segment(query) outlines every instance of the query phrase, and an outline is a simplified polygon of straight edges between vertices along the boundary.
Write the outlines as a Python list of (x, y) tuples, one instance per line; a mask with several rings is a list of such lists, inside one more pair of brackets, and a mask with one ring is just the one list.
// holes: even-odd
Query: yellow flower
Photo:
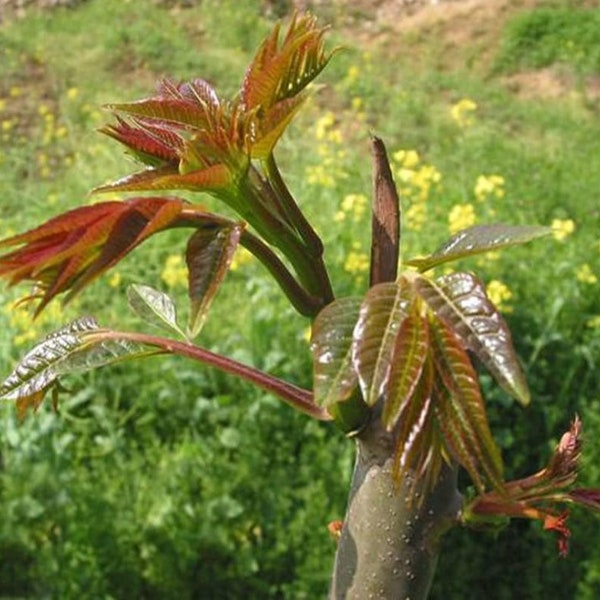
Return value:
[(161, 276), (162, 280), (171, 288), (179, 286), (187, 286), (187, 268), (181, 256), (179, 255), (170, 255), (166, 261)]
[(108, 281), (109, 286), (115, 288), (119, 286), (121, 282), (121, 277), (120, 273), (116, 272), (114, 273), (113, 273)]
[(362, 194), (347, 194), (344, 198), (341, 204), (341, 211), (345, 214), (351, 213), (353, 220), (357, 222), (360, 221), (365, 214), (367, 209), (368, 201), (367, 197)]
[(326, 139), (328, 131), (333, 125), (335, 122), (335, 117), (334, 112), (328, 111), (321, 117), (316, 121), (315, 128), (315, 136), (318, 140), (322, 140)]
[(330, 169), (323, 164), (318, 164), (316, 165), (308, 165), (305, 170), (307, 180), (309, 184), (311, 184), (329, 188), (333, 188), (336, 184), (336, 180), (332, 174)]
[(347, 71), (345, 81), (347, 85), (351, 85), (355, 83), (358, 79), (360, 74), (360, 70), (358, 66), (352, 64)]
[(450, 107), (450, 113), (453, 120), (461, 127), (465, 128), (469, 126), (473, 123), (473, 114), (477, 109), (477, 104), (472, 100), (467, 98), (463, 98)]
[(587, 320), (589, 321), (586, 322), (587, 327), (588, 327), (596, 329), (600, 329), (600, 315), (597, 315)]
[(4, 306), (3, 311), (8, 317), (9, 323), (9, 327), (15, 332), (13, 342), (17, 346), (35, 342), (42, 335), (43, 331), (49, 329), (50, 326), (55, 327), (64, 322), (64, 315), (61, 305), (55, 302), (49, 304), (43, 312), (38, 316), (34, 322), (31, 310), (31, 306), (18, 300), (15, 302), (11, 302)]
[(497, 198), (502, 198), (505, 194), (504, 187), (505, 181), (504, 177), (494, 174), (489, 175), (482, 175), (478, 176), (474, 189), (475, 196), (477, 200), (482, 201), (491, 196), (495, 196)]
[(230, 270), (233, 271), (238, 270), (242, 266), (251, 262), (253, 258), (253, 254), (245, 248), (238, 245), (230, 265)]
[(79, 94), (79, 90), (75, 87), (70, 87), (66, 92), (66, 96), (68, 100), (72, 101), (76, 99)]
[(4, 110), (5, 110), (6, 106), (6, 101), (4, 98), (0, 98), (0, 112)]
[(475, 224), (476, 220), (475, 210), (472, 204), (455, 204), (452, 208), (449, 214), (448, 219), (449, 231), (453, 234), (461, 230), (469, 227)]
[(592, 285), (597, 283), (598, 279), (596, 275), (592, 270), (589, 264), (585, 263), (579, 267), (576, 271), (576, 279), (583, 283)]
[(419, 153), (415, 150), (406, 150), (402, 149), (395, 152), (392, 156), (393, 160), (403, 167), (407, 169), (413, 169), (417, 166), (420, 161)]
[(9, 91), (9, 95), (12, 97), (19, 97), (22, 93), (22, 89), (18, 86), (12, 86)]
[(489, 298), (498, 309), (503, 309), (508, 312), (511, 309), (504, 304), (512, 298), (513, 294), (505, 284), (498, 280), (491, 280), (486, 287), (486, 291)]
[(575, 228), (575, 222), (571, 219), (562, 220), (560, 219), (553, 219), (551, 226), (553, 233), (553, 238), (559, 241), (564, 241), (568, 236), (574, 232)]
[(415, 231), (420, 231), (425, 223), (427, 215), (427, 205), (423, 202), (416, 202), (411, 204), (406, 211), (404, 211), (404, 221), (406, 228)]
[[(359, 113), (364, 106), (364, 102), (362, 98), (357, 96), (352, 98), (351, 103), (352, 110)], [(362, 117), (362, 112), (361, 114), (361, 119)]]
[(344, 271), (354, 274), (358, 274), (363, 273), (369, 269), (370, 261), (366, 253), (360, 251), (360, 244), (355, 242), (352, 246), (352, 250), (348, 253), (344, 265)]

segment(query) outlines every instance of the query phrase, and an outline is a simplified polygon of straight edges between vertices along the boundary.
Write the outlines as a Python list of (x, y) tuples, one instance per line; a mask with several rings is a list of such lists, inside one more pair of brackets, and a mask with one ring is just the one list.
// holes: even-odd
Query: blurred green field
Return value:
[[(403, 201), (403, 256), (434, 250), (455, 229), (483, 221), (553, 225), (555, 235), (527, 246), (459, 265), (479, 272), (504, 309), (530, 381), (534, 402), (524, 411), (483, 378), (493, 429), (504, 452), (508, 475), (522, 476), (539, 469), (575, 413), (583, 418), (586, 444), (581, 483), (600, 486), (600, 70), (597, 41), (600, 37), (600, 9), (595, 2), (488, 0), (466, 10), (460, 1), (392, 21), (378, 21), (366, 2), (315, 3), (315, 13), (332, 26), (330, 46), (343, 46), (320, 79), (321, 87), (279, 144), (277, 156), (288, 183), (327, 244), (326, 258), (338, 296), (364, 292), (367, 282), (370, 176), (369, 135), (374, 132), (386, 141)], [(48, 405), (19, 425), (9, 404), (0, 411), (0, 598), (311, 599), (325, 597), (335, 547), (325, 525), (343, 515), (352, 464), (353, 446), (331, 427), (311, 422), (262, 392), (182, 360), (153, 358), (70, 379), (57, 415)], [(183, 3), (87, 0), (73, 9), (29, 10), (24, 18), (6, 18), (0, 26), (0, 239), (62, 211), (91, 201), (90, 188), (134, 170), (120, 147), (93, 131), (110, 119), (102, 103), (150, 96), (159, 77), (208, 79), (224, 94), (234, 94), (251, 55), (278, 15), (289, 12), (288, 2), (209, 0)], [(554, 539), (535, 524), (515, 522), (497, 536), (456, 530), (446, 537), (432, 599), (593, 598), (600, 596), (600, 522), (591, 515), (575, 513), (570, 557), (558, 559)], [(309, 388), (311, 377), (307, 320), (297, 316), (259, 265), (241, 253), (215, 302), (201, 341), (205, 345)], [(65, 308), (54, 304), (34, 322), (14, 302), (29, 290), (0, 288), (0, 372), (4, 376), (40, 335), (81, 314), (93, 314), (102, 325), (140, 329), (144, 327), (128, 309), (124, 291), (131, 282), (143, 282), (170, 292), (185, 313), (184, 233), (172, 233), (153, 239)]]

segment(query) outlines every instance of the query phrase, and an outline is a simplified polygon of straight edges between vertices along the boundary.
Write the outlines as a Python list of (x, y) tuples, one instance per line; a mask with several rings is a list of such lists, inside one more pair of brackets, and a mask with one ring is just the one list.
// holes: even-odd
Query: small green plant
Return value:
[[(62, 292), (67, 301), (152, 235), (174, 228), (192, 230), (186, 249), (189, 304), (187, 325), (181, 325), (173, 299), (144, 283), (129, 287), (128, 302), (143, 322), (170, 332), (170, 337), (101, 327), (93, 317), (82, 317), (38, 342), (22, 359), (0, 387), (0, 398), (15, 401), (20, 415), (37, 408), (49, 392), (58, 403), (64, 376), (129, 359), (158, 354), (180, 355), (251, 382), (313, 418), (333, 422), (355, 442), (358, 456), (345, 520), (329, 525), (339, 541), (330, 594), (332, 598), (424, 598), (429, 592), (441, 535), (454, 525), (496, 530), (510, 517), (537, 519), (558, 535), (560, 555), (566, 555), (569, 534), (564, 507), (573, 503), (600, 510), (600, 490), (574, 488), (581, 449), (581, 422), (576, 416), (546, 467), (532, 476), (506, 482), (501, 455), (489, 427), (484, 399), (468, 352), (473, 354), (506, 392), (525, 405), (531, 398), (506, 323), (476, 275), (460, 271), (434, 276), (432, 270), (455, 260), (530, 241), (550, 233), (547, 227), (497, 224), (464, 228), (430, 255), (404, 259), (400, 252), (400, 204), (382, 140), (373, 137), (373, 215), (369, 289), (363, 297), (335, 297), (324, 259), (323, 243), (300, 209), (281, 175), (274, 153), (277, 142), (310, 92), (310, 85), (333, 57), (324, 49), (324, 31), (310, 15), (296, 15), (284, 34), (278, 25), (259, 48), (234, 99), (224, 100), (207, 81), (161, 82), (156, 95), (134, 102), (110, 104), (116, 121), (101, 130), (125, 146), (144, 168), (95, 190), (99, 193), (151, 193), (74, 208), (31, 230), (1, 241), (0, 272), (12, 284), (30, 280), (35, 286), (28, 300), (37, 301), (37, 315)], [(312, 319), (313, 390), (305, 389), (195, 344), (239, 246), (253, 254), (272, 275), (297, 312)], [(162, 195), (166, 189), (206, 193), (224, 203), (239, 219), (212, 212), (179, 197)], [(462, 467), (474, 486), (459, 492), (456, 475)]]
[(600, 51), (598, 47), (598, 38), (600, 31), (600, 13), (597, 9), (573, 8), (540, 8), (522, 13), (510, 20), (505, 31), (497, 63), (501, 68), (512, 70), (522, 68), (542, 68), (558, 63), (565, 64), (584, 74), (597, 73), (600, 68)]

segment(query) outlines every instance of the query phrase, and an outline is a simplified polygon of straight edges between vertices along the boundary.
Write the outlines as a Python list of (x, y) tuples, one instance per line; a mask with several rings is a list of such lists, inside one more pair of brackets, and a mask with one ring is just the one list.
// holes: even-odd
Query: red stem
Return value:
[(224, 372), (234, 375), (276, 395), (289, 405), (314, 418), (324, 421), (328, 421), (332, 419), (331, 415), (324, 409), (314, 404), (312, 392), (268, 374), (255, 368), (189, 343), (141, 333), (101, 330), (90, 335), (97, 339), (122, 339), (159, 348), (163, 351), (187, 357), (212, 366)]

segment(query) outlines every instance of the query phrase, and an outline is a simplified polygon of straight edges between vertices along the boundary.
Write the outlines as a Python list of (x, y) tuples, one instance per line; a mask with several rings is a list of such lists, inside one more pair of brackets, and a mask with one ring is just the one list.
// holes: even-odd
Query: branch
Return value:
[(294, 408), (318, 420), (328, 421), (332, 418), (326, 410), (314, 405), (312, 392), (268, 374), (255, 368), (197, 346), (184, 342), (141, 333), (102, 330), (92, 335), (97, 340), (125, 340), (158, 348), (165, 352), (180, 355), (207, 364), (227, 373), (254, 384), (258, 387), (272, 393)]

